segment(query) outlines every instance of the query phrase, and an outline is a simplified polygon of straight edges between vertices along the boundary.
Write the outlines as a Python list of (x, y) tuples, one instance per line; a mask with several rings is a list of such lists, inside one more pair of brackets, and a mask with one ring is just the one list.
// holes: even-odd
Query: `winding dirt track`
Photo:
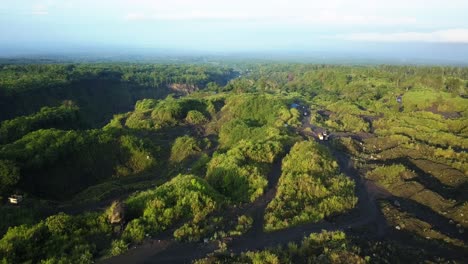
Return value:
[[(238, 253), (248, 250), (264, 249), (293, 241), (299, 242), (308, 234), (325, 230), (344, 230), (366, 226), (373, 229), (377, 236), (382, 236), (385, 231), (386, 224), (377, 207), (375, 199), (369, 195), (365, 184), (355, 169), (351, 160), (345, 153), (334, 150), (332, 152), (339, 164), (341, 172), (354, 180), (356, 184), (356, 194), (359, 200), (357, 206), (349, 213), (336, 218), (333, 222), (322, 221), (318, 223), (306, 224), (278, 231), (267, 233), (263, 231), (263, 216), (266, 207), (275, 195), (277, 182), (281, 172), (281, 161), (276, 162), (268, 176), (269, 184), (267, 192), (253, 203), (247, 205), (239, 210), (243, 213), (249, 213), (253, 215), (254, 223), (252, 229), (243, 236), (233, 238), (228, 245), (229, 252)], [(153, 239), (136, 248), (130, 250), (126, 253), (103, 261), (104, 263), (190, 263), (195, 259), (201, 258), (214, 251), (218, 245), (214, 243), (181, 243), (164, 236), (166, 239), (161, 240)], [(303, 121), (303, 126), (298, 131), (301, 135), (306, 136), (303, 129), (306, 123)], [(322, 143), (328, 146), (327, 142)]]

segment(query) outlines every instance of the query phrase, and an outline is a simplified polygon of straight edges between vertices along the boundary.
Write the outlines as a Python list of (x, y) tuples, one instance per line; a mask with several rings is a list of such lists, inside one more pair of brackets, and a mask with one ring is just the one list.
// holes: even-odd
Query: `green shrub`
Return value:
[(403, 99), (403, 104), (405, 112), (412, 112), (416, 110), (425, 110), (435, 105), (439, 111), (444, 112), (467, 112), (468, 110), (466, 99), (460, 97), (454, 96), (452, 94), (444, 92), (435, 92), (432, 90), (416, 90), (414, 91), (410, 91), (404, 94)]
[(121, 164), (118, 164), (116, 168), (116, 177), (126, 176), (134, 174), (140, 173), (153, 167), (157, 164), (156, 160), (153, 153), (157, 151), (155, 147), (148, 141), (142, 140), (134, 136), (128, 135), (124, 135), (120, 137), (119, 146), (121, 150), (120, 155)]
[(31, 225), (37, 222), (40, 215), (38, 212), (37, 208), (28, 206), (29, 207), (16, 207), (2, 206), (0, 209), (0, 214), (2, 217), (2, 221), (0, 221), (0, 237), (3, 236), (8, 229), (10, 227), (22, 225)]
[(153, 120), (151, 118), (151, 112), (152, 111), (149, 110), (145, 111), (141, 111), (143, 112), (138, 111), (132, 112), (128, 117), (125, 122), (125, 126), (129, 128), (136, 129), (153, 129), (155, 125)]
[(188, 241), (192, 242), (201, 240), (203, 235), (205, 235), (206, 231), (197, 224), (193, 223), (185, 223), (184, 225), (174, 231), (174, 235), (173, 233), (175, 239), (181, 241)]
[(15, 162), (8, 160), (0, 160), (0, 195), (6, 195), (8, 191), (10, 191), (12, 187), (16, 185), (20, 179), (20, 170), (18, 166)]
[(280, 142), (276, 141), (253, 142), (251, 141), (241, 140), (237, 146), (240, 152), (241, 152), (248, 158), (256, 162), (273, 163), (276, 158), (283, 152), (283, 146)]
[(154, 123), (156, 128), (159, 128), (165, 126), (171, 126), (176, 125), (179, 119), (183, 118), (183, 108), (181, 104), (177, 100), (170, 98), (164, 100), (159, 102), (158, 104), (151, 113), (151, 117)]
[(237, 220), (237, 224), (234, 230), (230, 232), (230, 235), (241, 235), (246, 233), (251, 228), (253, 223), (253, 219), (249, 216), (245, 215), (240, 215)]
[(79, 108), (73, 105), (63, 105), (59, 107), (44, 107), (37, 113), (27, 116), (18, 117), (11, 120), (3, 121), (0, 126), (0, 144), (12, 142), (35, 130), (51, 128), (64, 129), (80, 128), (83, 124), (79, 114)]
[(268, 205), (265, 214), (265, 229), (269, 231), (281, 229), (307, 222), (316, 222), (321, 220), (327, 216), (347, 211), (355, 206), (357, 199), (354, 194), (354, 182), (343, 175), (338, 175), (338, 165), (332, 158), (327, 149), (317, 143), (309, 141), (303, 141), (295, 144), (288, 155), (283, 159), (282, 170), (283, 172), (279, 180), (278, 187), (275, 198)]
[(200, 157), (196, 162), (192, 164), (191, 173), (202, 176), (206, 174), (207, 166), (211, 159), (211, 157), (204, 153)]
[[(171, 97), (168, 97), (163, 100), (145, 99), (137, 102), (135, 106), (135, 110), (127, 115), (125, 122), (125, 125), (130, 128), (139, 129), (158, 129), (166, 127), (172, 127), (178, 125), (184, 120), (192, 124), (201, 124), (207, 122), (206, 116), (210, 113), (210, 104), (203, 100), (195, 99), (175, 99)], [(119, 120), (112, 120), (111, 122), (113, 126), (119, 127)], [(119, 117), (113, 118), (118, 119)]]
[(267, 126), (256, 126), (256, 124), (251, 124), (245, 120), (234, 119), (224, 124), (221, 128), (219, 134), (219, 142), (222, 147), (227, 148), (236, 146), (241, 140), (256, 141), (274, 140), (275, 141), (281, 140), (286, 137), (281, 134), (281, 130), (275, 127)]
[(207, 122), (207, 118), (200, 112), (196, 110), (191, 110), (187, 113), (186, 120), (187, 122), (191, 124), (198, 125), (202, 124), (206, 122)]
[(0, 160), (14, 160), (21, 171), (21, 187), (27, 191), (31, 191), (36, 194), (57, 199), (62, 199), (101, 181), (116, 176), (123, 176), (140, 173), (151, 168), (157, 164), (156, 157), (159, 149), (147, 141), (143, 141), (132, 135), (126, 135), (121, 131), (110, 130), (106, 131), (97, 130), (81, 131), (64, 131), (53, 129), (35, 131), (10, 144), (0, 146)]
[(114, 115), (110, 122), (105, 126), (104, 125), (103, 130), (106, 130), (110, 129), (115, 128), (121, 129), (122, 128), (126, 125), (126, 121), (130, 114), (131, 113), (127, 113), (123, 114), (118, 114)]
[(463, 117), (457, 120), (444, 119), (440, 116), (427, 112), (413, 112), (411, 113), (403, 113), (397, 116), (391, 116), (387, 118), (378, 120), (374, 124), (376, 134), (383, 136), (403, 135), (414, 140), (421, 141), (429, 145), (449, 147), (459, 147), (464, 148), (468, 147), (468, 141), (465, 137), (468, 133)]
[[(269, 248), (259, 251), (249, 251), (236, 255), (232, 254), (229, 256), (224, 255), (211, 257), (195, 261), (196, 264), (211, 263), (267, 263), (271, 264), (288, 263), (349, 263), (360, 264), (367, 263), (366, 259), (363, 255), (361, 248), (357, 247), (352, 240), (347, 237), (345, 233), (337, 231), (335, 232), (322, 231), (321, 233), (314, 233), (309, 236), (304, 237), (302, 241), (299, 245), (291, 242), (286, 246), (281, 246), (274, 248)], [(377, 258), (377, 253), (373, 255)]]
[(270, 124), (274, 124), (278, 119), (280, 110), (287, 109), (285, 103), (279, 97), (262, 94), (243, 94), (241, 95), (235, 95), (228, 97), (226, 104), (223, 109), (223, 115), (231, 119), (235, 119), (252, 120), (257, 122), (261, 125)]
[(154, 109), (157, 105), (159, 101), (155, 99), (144, 99), (136, 102), (135, 107), (135, 111), (143, 111), (150, 110)]
[(188, 136), (181, 136), (183, 137), (178, 137), (174, 142), (171, 149), (170, 161), (176, 163), (178, 163), (191, 158), (195, 156), (201, 152), (201, 148), (199, 143), (195, 138)]
[(22, 263), (28, 261), (39, 263), (43, 261), (47, 263), (60, 263), (64, 261), (74, 263), (91, 263), (93, 255), (100, 250), (103, 250), (105, 246), (109, 242), (111, 230), (110, 226), (106, 221), (106, 216), (95, 213), (87, 214), (74, 217), (62, 213), (60, 214), (51, 216), (35, 225), (31, 226), (22, 225), (16, 227), (10, 228), (0, 241), (0, 259), (4, 259), (9, 263)]
[(131, 243), (140, 243), (144, 240), (145, 236), (145, 230), (146, 228), (144, 222), (140, 219), (134, 219), (128, 223), (122, 235), (122, 237), (126, 242)]
[(237, 149), (233, 149), (224, 154), (215, 154), (209, 163), (206, 176), (207, 181), (217, 190), (222, 194), (228, 197), (235, 202), (242, 202), (253, 201), (261, 195), (268, 182), (265, 177), (265, 173), (256, 166), (245, 164), (247, 158)]
[(289, 109), (285, 107), (281, 107), (278, 112), (279, 116), (279, 120), (274, 124), (277, 126), (281, 126), (285, 124), (287, 124), (290, 126), (294, 127), (298, 127), (301, 125), (300, 116), (301, 118), (301, 114), (298, 109), (293, 108)]
[(396, 184), (401, 184), (407, 179), (413, 178), (414, 174), (407, 170), (406, 167), (400, 164), (393, 164), (395, 165), (384, 166), (380, 166), (371, 171), (366, 174), (366, 178), (370, 179), (387, 188), (389, 188)]
[(124, 253), (128, 250), (128, 244), (124, 241), (120, 239), (118, 240), (116, 240), (112, 241), (110, 252), (111, 257), (112, 256), (115, 256), (120, 255)]
[(194, 176), (188, 175), (179, 175), (168, 182), (154, 189), (136, 194), (128, 198), (126, 202), (130, 216), (141, 219), (145, 222), (146, 231), (153, 234), (165, 230), (179, 220), (189, 220), (195, 224), (205, 219), (207, 215), (218, 209), (222, 205), (223, 197), (218, 193), (204, 180)]
[(330, 119), (326, 121), (325, 122), (326, 125), (334, 129), (339, 131), (360, 132), (368, 132), (369, 130), (369, 123), (366, 122), (361, 118), (357, 116), (349, 114), (343, 113), (342, 114), (334, 115), (330, 116)]

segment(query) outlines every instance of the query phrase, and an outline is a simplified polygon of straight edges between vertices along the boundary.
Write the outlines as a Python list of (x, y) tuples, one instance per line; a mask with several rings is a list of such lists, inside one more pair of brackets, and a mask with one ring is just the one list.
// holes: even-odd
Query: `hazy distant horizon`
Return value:
[(395, 0), (391, 1), (377, 0), (330, 0), (323, 2), (300, 0), (240, 0), (236, 1), (210, 0), (176, 0), (170, 1), (152, 0), (23, 0), (23, 1), (0, 1), (0, 57), (90, 54), (104, 56), (171, 54), (209, 55), (244, 54), (265, 54), (277, 56), (325, 56), (398, 61), (425, 61), (444, 64), (465, 64), (468, 59), (468, 0)]
[(221, 51), (176, 49), (121, 47), (98, 47), (80, 46), (42, 47), (17, 49), (19, 47), (1, 47), (0, 59), (48, 59), (69, 62), (81, 61), (88, 62), (102, 61), (131, 62), (156, 62), (162, 58), (168, 59), (204, 57), (205, 59), (212, 59), (216, 60), (253, 59), (269, 61), (276, 61), (312, 63), (365, 64), (400, 64), (468, 66), (468, 45), (458, 44), (428, 44), (424, 45), (410, 44), (400, 44), (396, 45), (379, 45), (359, 47), (344, 49), (306, 49), (246, 50), (231, 50)]

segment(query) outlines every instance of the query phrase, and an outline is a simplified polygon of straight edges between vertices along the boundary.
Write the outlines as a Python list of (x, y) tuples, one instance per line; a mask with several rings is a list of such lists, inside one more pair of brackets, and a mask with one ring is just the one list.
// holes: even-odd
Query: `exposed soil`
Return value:
[(392, 197), (392, 194), (390, 192), (383, 188), (377, 185), (372, 181), (368, 180), (366, 180), (364, 184), (365, 184), (366, 188), (368, 191), (369, 195), (376, 199), (388, 199), (386, 198)]
[(438, 104), (436, 103), (435, 102), (432, 106), (424, 110), (431, 112), (435, 114), (438, 114), (442, 116), (446, 119), (456, 119), (461, 117), (462, 116), (461, 113), (457, 112), (442, 112), (438, 110)]

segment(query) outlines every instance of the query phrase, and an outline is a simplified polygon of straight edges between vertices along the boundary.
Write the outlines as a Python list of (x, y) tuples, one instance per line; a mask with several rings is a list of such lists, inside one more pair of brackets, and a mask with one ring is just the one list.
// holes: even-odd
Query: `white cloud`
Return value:
[(442, 30), (430, 32), (408, 32), (386, 33), (357, 33), (338, 35), (331, 38), (335, 39), (339, 39), (355, 41), (382, 42), (425, 42), (448, 43), (464, 43), (468, 44), (468, 29), (460, 28), (456, 29), (452, 29)]
[(144, 14), (140, 13), (129, 13), (124, 16), (124, 19), (129, 21), (140, 20), (145, 20), (146, 18), (146, 16)]
[(124, 20), (131, 21), (147, 21), (154, 20), (177, 21), (204, 20), (214, 20), (237, 21), (241, 22), (246, 21), (253, 21), (259, 23), (263, 23), (283, 25), (302, 25), (306, 26), (315, 25), (374, 25), (384, 26), (409, 25), (417, 24), (417, 19), (413, 17), (402, 17), (396, 16), (390, 17), (371, 15), (352, 15), (347, 12), (343, 12), (339, 10), (327, 9), (311, 11), (303, 10), (282, 10), (277, 12), (273, 10), (266, 12), (253, 12), (248, 10), (240, 11), (231, 10), (228, 12), (222, 10), (215, 12), (207, 10), (192, 9), (194, 10), (183, 10), (176, 12), (163, 12), (159, 11), (141, 12), (135, 12), (124, 14)]
[(0, 5), (7, 9), (12, 13), (42, 15), (64, 13), (75, 15), (94, 17), (107, 17), (113, 19), (123, 19), (128, 22), (133, 21), (163, 20), (170, 21), (208, 20), (249, 21), (268, 24), (281, 25), (328, 26), (344, 26), (363, 25), (367, 27), (380, 26), (386, 27), (412, 25), (429, 28), (443, 27), (448, 28), (466, 27), (468, 19), (464, 18), (463, 10), (468, 10), (468, 0), (462, 0), (333, 0), (320, 1), (300, 0), (169, 0), (30, 0), (12, 1), (0, 0)]
[[(254, 20), (263, 22), (290, 23), (302, 22), (313, 23), (352, 24), (358, 24), (373, 23), (379, 25), (400, 24), (415, 20), (415, 18), (403, 16), (394, 13), (390, 14), (381, 6), (375, 4), (383, 1), (367, 0), (361, 0), (356, 3), (343, 0), (311, 1), (305, 0), (239, 0), (235, 1), (217, 0), (174, 0), (170, 1), (152, 0), (120, 0), (117, 5), (123, 10), (128, 10), (128, 13), (123, 15), (125, 20), (206, 20), (214, 19), (223, 20)], [(376, 9), (381, 9), (385, 12), (376, 12)], [(403, 0), (393, 0), (397, 2)]]
[[(196, 8), (201, 9), (218, 10), (222, 9), (227, 10), (254, 10), (262, 12), (269, 12), (273, 10), (282, 10), (294, 8), (298, 10), (337, 9), (343, 8), (348, 9), (369, 9), (373, 10), (378, 9), (406, 9), (410, 8), (421, 9), (436, 8), (434, 9), (455, 8), (464, 8), (468, 7), (468, 2), (464, 0), (394, 0), (390, 1), (386, 0), (356, 0), (352, 1), (346, 0), (333, 0), (321, 1), (299, 0), (239, 0), (235, 1), (229, 0), (174, 0), (170, 1), (164, 0), (112, 0), (113, 3), (125, 8), (140, 7), (147, 9), (158, 9), (165, 10), (172, 9), (172, 10), (185, 8), (190, 9)], [(109, 2), (103, 0), (99, 2)], [(82, 1), (90, 1), (88, 0), (79, 0)]]
[(301, 22), (308, 24), (321, 24), (344, 25), (377, 25), (384, 26), (407, 25), (417, 24), (417, 19), (413, 17), (396, 17), (388, 18), (383, 16), (367, 15), (351, 15), (347, 14), (343, 15), (339, 13), (335, 12), (328, 12), (324, 11), (314, 16), (300, 18), (296, 22), (300, 23)]
[(30, 14), (35, 15), (48, 15), (49, 13), (48, 8), (48, 4), (36, 4), (32, 6)]
[(47, 11), (32, 11), (31, 14), (34, 15), (47, 15), (50, 13)]

